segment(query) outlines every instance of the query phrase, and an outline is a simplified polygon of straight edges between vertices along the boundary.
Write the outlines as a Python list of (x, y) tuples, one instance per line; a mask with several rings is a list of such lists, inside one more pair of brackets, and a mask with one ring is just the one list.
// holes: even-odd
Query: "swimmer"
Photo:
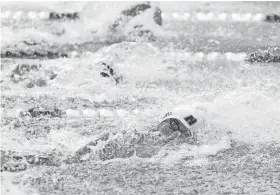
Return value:
[(144, 136), (140, 134), (134, 137), (129, 135), (124, 135), (124, 140), (126, 140), (123, 144), (119, 144), (118, 140), (111, 140), (108, 132), (105, 132), (98, 136), (95, 140), (90, 142), (83, 147), (76, 151), (71, 161), (74, 162), (78, 162), (85, 156), (92, 153), (93, 148), (97, 147), (102, 141), (104, 145), (100, 151), (97, 151), (96, 156), (98, 158), (105, 160), (111, 159), (118, 156), (116, 153), (123, 153), (120, 151), (124, 150), (126, 154), (128, 151), (132, 151), (132, 153), (126, 155), (128, 156), (133, 155), (133, 152), (139, 150), (143, 151), (146, 150), (153, 154), (150, 150), (156, 150), (167, 144), (181, 144), (179, 143), (196, 144), (196, 135), (194, 126), (197, 122), (197, 120), (191, 113), (197, 114), (196, 112), (188, 110), (188, 113), (185, 109), (182, 112), (175, 111), (166, 113), (160, 121), (158, 126), (149, 134)]

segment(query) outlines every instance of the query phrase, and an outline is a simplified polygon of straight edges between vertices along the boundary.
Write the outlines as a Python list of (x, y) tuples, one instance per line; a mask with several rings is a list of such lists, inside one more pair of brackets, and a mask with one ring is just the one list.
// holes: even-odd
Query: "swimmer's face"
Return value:
[(158, 129), (162, 135), (167, 137), (171, 135), (173, 132), (174, 134), (174, 129), (173, 131), (170, 127), (170, 124), (166, 122), (164, 122), (160, 124), (158, 128)]

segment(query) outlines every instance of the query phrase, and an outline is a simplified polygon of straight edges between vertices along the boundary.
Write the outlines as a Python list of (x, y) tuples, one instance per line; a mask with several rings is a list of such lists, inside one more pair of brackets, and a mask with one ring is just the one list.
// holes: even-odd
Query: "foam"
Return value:
[[(27, 193), (25, 193), (23, 189), (22, 189), (17, 185), (14, 184), (13, 181), (15, 175), (16, 175), (15, 173), (3, 172), (1, 174), (1, 193), (5, 194), (6, 195), (16, 195), (20, 194), (23, 195), (27, 195)], [(36, 193), (33, 194), (36, 195)]]
[(180, 163), (186, 159), (190, 157), (194, 157), (194, 161), (185, 162), (183, 163), (187, 163), (190, 165), (195, 166), (199, 166), (204, 165), (208, 163), (208, 161), (207, 157), (212, 155), (216, 155), (217, 153), (231, 148), (230, 141), (228, 137), (223, 137), (219, 139), (221, 140), (217, 140), (216, 143), (207, 144), (203, 144), (198, 146), (193, 146), (188, 144), (184, 144), (178, 145), (172, 147), (168, 146), (162, 148), (157, 155), (151, 158), (151, 161), (155, 162), (159, 162), (165, 165), (168, 165), (173, 166), (178, 163)]

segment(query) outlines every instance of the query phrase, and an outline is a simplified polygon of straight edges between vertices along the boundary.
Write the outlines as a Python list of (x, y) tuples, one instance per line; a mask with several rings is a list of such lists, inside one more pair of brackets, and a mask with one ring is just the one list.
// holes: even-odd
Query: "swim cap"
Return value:
[(192, 136), (191, 127), (193, 125), (197, 122), (197, 119), (189, 112), (183, 109), (175, 109), (173, 110), (175, 111), (166, 113), (162, 119), (158, 127), (158, 129), (163, 135), (168, 136), (177, 131), (178, 131), (186, 135), (188, 136), (186, 137)]

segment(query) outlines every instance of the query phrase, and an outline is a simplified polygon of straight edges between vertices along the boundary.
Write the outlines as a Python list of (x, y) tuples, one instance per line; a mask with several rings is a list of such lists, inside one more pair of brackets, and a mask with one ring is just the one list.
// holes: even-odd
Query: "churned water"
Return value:
[[(280, 194), (280, 73), (279, 64), (251, 64), (241, 61), (229, 61), (223, 58), (212, 61), (204, 60), (193, 60), (178, 54), (186, 51), (217, 52), (254, 52), (259, 47), (276, 46), (279, 42), (279, 24), (224, 22), (206, 22), (198, 23), (174, 20), (163, 21), (163, 27), (152, 24), (149, 19), (149, 13), (137, 19), (148, 26), (157, 38), (155, 41), (141, 40), (132, 42), (125, 38), (127, 29), (117, 35), (109, 36), (105, 33), (108, 25), (114, 21), (121, 10), (134, 3), (67, 2), (63, 3), (21, 4), (7, 3), (2, 5), (2, 12), (7, 10), (72, 12), (77, 11), (81, 13), (81, 20), (63, 22), (2, 20), (2, 36), (1, 47), (2, 51), (19, 51), (25, 48), (19, 42), (26, 41), (39, 43), (34, 50), (42, 51), (57, 47), (66, 52), (75, 50), (79, 55), (72, 58), (44, 59), (23, 59), (1, 58), (1, 112), (2, 118), (1, 163), (6, 162), (3, 156), (12, 154), (23, 155), (52, 156), (52, 162), (44, 165), (28, 165), (25, 170), (17, 173), (2, 172), (2, 193), (10, 194), (192, 194)], [(197, 140), (195, 144), (174, 142), (164, 143), (155, 131), (159, 121), (167, 111), (172, 111), (175, 107), (187, 110), (198, 119), (195, 129)], [(19, 118), (19, 112), (37, 106), (52, 109), (56, 107), (62, 110), (72, 109), (81, 111), (87, 109), (99, 110), (104, 108), (112, 110), (121, 109), (130, 111), (128, 115), (122, 116), (85, 118), (80, 116), (56, 118)], [(18, 64), (40, 64), (38, 71), (31, 71), (25, 79), (16, 83), (11, 80), (11, 74)], [(117, 73), (122, 76), (123, 82), (117, 85), (114, 81), (100, 76), (100, 66), (102, 62), (112, 65)], [(226, 3), (215, 7), (209, 2), (209, 8), (205, 8), (206, 3), (192, 4), (194, 12), (198, 10), (197, 5), (201, 5), (202, 10), (218, 12), (238, 10), (238, 4)], [(157, 3), (166, 13), (190, 11), (192, 7), (185, 4), (185, 10), (176, 3)], [(266, 4), (241, 3), (249, 12), (273, 10), (272, 5)], [(26, 88), (30, 80), (44, 78), (46, 83), (44, 87)], [(95, 145), (89, 143), (105, 135), (107, 139), (101, 140)], [(90, 152), (84, 152), (83, 148), (89, 144)], [(74, 157), (81, 151), (79, 159)], [(50, 79), (54, 73), (56, 78)]]

